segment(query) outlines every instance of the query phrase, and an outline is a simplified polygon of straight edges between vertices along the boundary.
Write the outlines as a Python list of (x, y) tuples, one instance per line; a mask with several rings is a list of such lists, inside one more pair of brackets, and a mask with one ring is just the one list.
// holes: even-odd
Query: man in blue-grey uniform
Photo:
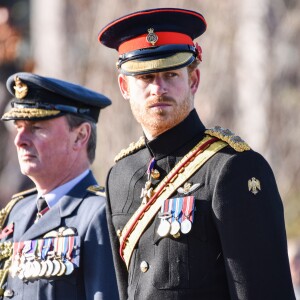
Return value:
[(206, 21), (202, 15), (194, 11), (175, 8), (158, 8), (133, 13), (120, 18), (105, 26), (99, 33), (99, 41), (106, 46), (118, 50), (119, 87), (124, 98), (129, 101), (133, 115), (142, 127), (144, 135), (137, 143), (133, 143), (116, 157), (116, 163), (112, 168), (107, 179), (108, 220), (118, 284), (121, 299), (208, 300), (295, 300), (292, 284), (287, 253), (287, 244), (282, 203), (273, 173), (269, 165), (261, 155), (250, 149), (247, 143), (233, 133), (218, 126), (210, 129), (205, 128), (194, 108), (194, 96), (198, 88), (200, 77), (198, 66), (202, 59), (201, 47), (193, 41), (206, 30)]
[(101, 110), (112, 103), (103, 95), (73, 83), (29, 73), (16, 73), (7, 79), (7, 88), (12, 95), (11, 108), (2, 116), (2, 120), (13, 122), (16, 132), (15, 141), (21, 172), (33, 181), (36, 188), (15, 195), (0, 214), (1, 238), (0, 250), (1, 270), (0, 287), (1, 299), (32, 300), (61, 299), (96, 300), (119, 299), (118, 295), (105, 214), (105, 189), (98, 185), (90, 169), (95, 157), (96, 139), (96, 125)]

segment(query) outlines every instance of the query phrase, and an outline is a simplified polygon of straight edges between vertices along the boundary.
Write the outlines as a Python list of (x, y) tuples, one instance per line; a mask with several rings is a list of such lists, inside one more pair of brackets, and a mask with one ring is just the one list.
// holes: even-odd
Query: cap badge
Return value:
[(21, 99), (25, 97), (27, 95), (28, 91), (28, 86), (24, 83), (22, 82), (18, 76), (15, 76), (14, 81), (15, 79), (15, 87), (14, 85), (15, 94), (16, 98)]
[(154, 29), (152, 28), (150, 28), (146, 31), (148, 31), (148, 34), (146, 38), (146, 41), (154, 46), (155, 44), (158, 40), (158, 36), (154, 33)]
[(249, 191), (253, 193), (255, 196), (259, 191), (260, 189), (261, 191), (261, 185), (259, 180), (254, 177), (253, 177), (249, 180), (248, 181), (248, 185)]

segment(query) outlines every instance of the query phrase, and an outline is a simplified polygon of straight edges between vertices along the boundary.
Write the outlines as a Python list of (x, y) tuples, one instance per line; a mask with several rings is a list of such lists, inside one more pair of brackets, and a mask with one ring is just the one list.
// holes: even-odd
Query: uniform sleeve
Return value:
[(114, 264), (116, 272), (117, 281), (120, 299), (122, 300), (126, 300), (128, 297), (127, 293), (128, 281), (128, 272), (126, 268), (125, 262), (121, 259), (119, 252), (120, 245), (118, 237), (117, 237), (115, 229), (113, 225), (112, 219), (112, 215), (110, 203), (109, 192), (108, 179), (107, 181), (106, 187), (107, 195), (107, 203), (106, 207), (107, 217), (108, 228), (110, 237), (111, 244), (113, 256)]
[(103, 206), (94, 213), (89, 225), (84, 242), (84, 275), (86, 299), (91, 300), (106, 300), (110, 299), (115, 300), (119, 299), (114, 268), (113, 263), (108, 231), (106, 219), (105, 206), (103, 201)]
[(218, 177), (213, 195), (213, 208), (216, 225), (220, 236), (225, 263), (231, 299), (256, 300), (264, 300), (268, 299), (277, 300), (286, 300), (295, 299), (292, 285), (287, 252), (287, 245), (284, 219), (283, 206), (271, 168), (262, 156), (252, 151), (247, 151), (233, 156), (224, 163)]

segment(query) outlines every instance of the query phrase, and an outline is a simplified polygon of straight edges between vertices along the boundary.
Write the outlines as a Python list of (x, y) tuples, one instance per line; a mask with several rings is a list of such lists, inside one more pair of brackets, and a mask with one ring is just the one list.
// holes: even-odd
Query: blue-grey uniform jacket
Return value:
[[(179, 160), (186, 154), (203, 138), (205, 129), (194, 109), (183, 122), (151, 141), (146, 141), (145, 147), (135, 151), (129, 151), (127, 156), (119, 160), (109, 173), (107, 184), (108, 214), (109, 229), (113, 247), (113, 253), (121, 299), (129, 299), (146, 300), (150, 299), (181, 300), (295, 300), (292, 284), (287, 253), (287, 244), (282, 203), (271, 168), (262, 156), (253, 150), (238, 152), (228, 145), (213, 156), (187, 181), (197, 188), (184, 195), (178, 189), (171, 197), (195, 196), (194, 220), (191, 231), (176, 237), (169, 234), (165, 238), (156, 233), (161, 220), (158, 214), (149, 224), (141, 236), (131, 258), (128, 271), (119, 254), (119, 246), (118, 234), (141, 203), (141, 192), (147, 179), (147, 171), (150, 160), (155, 157), (155, 168), (160, 172), (160, 178), (153, 182), (154, 187), (165, 177)], [(248, 183), (256, 182), (258, 186), (252, 186)]]
[(52, 230), (56, 230), (61, 227), (72, 227), (76, 229), (81, 239), (79, 268), (76, 268), (70, 275), (56, 276), (31, 280), (22, 280), (17, 276), (13, 278), (9, 276), (7, 281), (6, 292), (9, 296), (2, 299), (27, 300), (86, 300), (102, 300), (119, 299), (118, 295), (109, 239), (108, 235), (105, 208), (105, 199), (87, 190), (89, 186), (97, 184), (91, 172), (87, 176), (80, 181), (73, 189), (60, 199), (58, 203), (45, 213), (37, 223), (33, 225), (33, 220), (36, 213), (36, 194), (28, 196), (21, 200), (13, 207), (6, 224), (14, 223), (14, 233), (7, 239), (15, 242), (39, 239)]

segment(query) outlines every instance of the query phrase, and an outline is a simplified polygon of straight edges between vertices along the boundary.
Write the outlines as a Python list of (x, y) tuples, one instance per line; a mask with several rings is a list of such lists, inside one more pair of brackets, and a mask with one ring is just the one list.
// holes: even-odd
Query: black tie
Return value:
[(37, 206), (38, 212), (36, 216), (36, 218), (34, 222), (35, 223), (41, 218), (44, 213), (46, 213), (45, 209), (48, 207), (47, 203), (44, 197), (39, 197), (41, 198), (38, 198), (37, 202)]
[(38, 213), (40, 213), (42, 211), (48, 206), (46, 201), (44, 197), (40, 197), (37, 201), (37, 205)]

